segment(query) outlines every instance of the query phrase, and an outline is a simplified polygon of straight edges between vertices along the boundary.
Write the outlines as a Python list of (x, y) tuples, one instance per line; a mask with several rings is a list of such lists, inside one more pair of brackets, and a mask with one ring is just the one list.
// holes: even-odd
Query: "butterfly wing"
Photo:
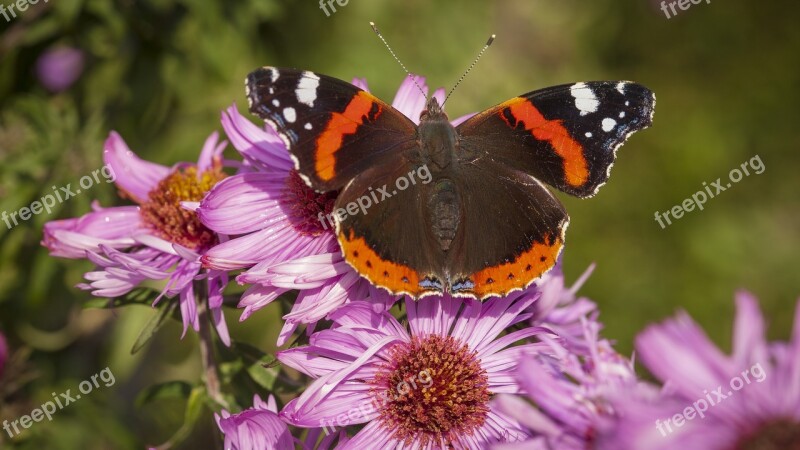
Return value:
[(556, 86), (535, 91), (512, 99), (474, 116), (457, 127), (461, 140), (461, 159), (466, 160), (490, 159), (502, 165), (520, 170), (566, 193), (580, 197), (591, 197), (607, 180), (618, 149), (632, 133), (651, 125), (655, 104), (655, 97), (652, 91), (639, 84), (622, 81), (598, 81)]
[[(359, 175), (339, 193), (334, 210), (338, 238), (345, 260), (360, 274), (374, 284), (396, 294), (407, 294), (416, 298), (443, 292), (445, 255), (432, 233), (430, 198), (433, 178), (426, 168), (408, 158), (409, 152), (401, 151), (404, 158), (395, 165), (375, 165)], [(416, 144), (412, 144), (403, 150), (417, 151)]]
[(251, 72), (246, 79), (246, 89), (251, 111), (272, 125), (283, 139), (295, 163), (295, 167), (308, 185), (319, 191), (339, 190), (357, 175), (376, 165), (398, 157), (396, 149), (405, 146), (415, 139), (416, 125), (401, 113), (369, 93), (341, 80), (307, 71), (269, 67), (264, 67)]
[(483, 161), (479, 164), (465, 163), (450, 177), (463, 206), (456, 236), (448, 255), (447, 265), (450, 278), (450, 290), (453, 295), (483, 299), (495, 295), (504, 295), (515, 290), (524, 289), (554, 266), (563, 247), (569, 218), (561, 203), (534, 177), (492, 161)]

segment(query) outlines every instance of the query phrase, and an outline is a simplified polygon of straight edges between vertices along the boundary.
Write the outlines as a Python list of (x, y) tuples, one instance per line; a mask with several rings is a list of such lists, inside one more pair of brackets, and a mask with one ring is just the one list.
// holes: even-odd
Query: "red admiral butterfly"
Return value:
[(632, 133), (651, 125), (655, 102), (654, 93), (640, 84), (624, 81), (578, 82), (533, 91), (497, 105), (453, 127), (436, 99), (431, 97), (417, 124), (373, 95), (345, 81), (307, 71), (266, 67), (253, 71), (245, 80), (251, 111), (273, 126), (285, 141), (302, 179), (318, 192), (340, 190), (335, 208), (342, 208), (380, 187), (427, 165), (432, 182), (412, 184), (404, 193), (373, 204), (367, 213), (336, 217), (336, 232), (345, 260), (361, 275), (377, 286), (417, 298), (440, 293), (481, 299), (523, 289), (554, 266), (564, 244), (569, 217), (560, 202), (544, 187), (543, 183), (580, 198), (593, 196), (607, 180), (618, 149)]

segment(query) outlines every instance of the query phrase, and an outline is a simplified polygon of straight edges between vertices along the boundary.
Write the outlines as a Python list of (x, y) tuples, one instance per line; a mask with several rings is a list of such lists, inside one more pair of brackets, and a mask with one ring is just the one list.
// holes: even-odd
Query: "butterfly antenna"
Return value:
[(411, 74), (405, 66), (397, 56), (383, 36), (378, 29), (374, 22), (370, 22), (370, 26), (380, 39), (397, 62), (399, 63), (402, 68), (412, 80), (413, 82), (427, 100), (427, 95), (425, 92), (417, 82), (416, 77), (412, 76)]
[(465, 78), (469, 72), (473, 69), (484, 53), (492, 44), (496, 36), (495, 34), (492, 34), (473, 62), (459, 79), (447, 95), (444, 102), (442, 104), (442, 108), (446, 102), (455, 90)]

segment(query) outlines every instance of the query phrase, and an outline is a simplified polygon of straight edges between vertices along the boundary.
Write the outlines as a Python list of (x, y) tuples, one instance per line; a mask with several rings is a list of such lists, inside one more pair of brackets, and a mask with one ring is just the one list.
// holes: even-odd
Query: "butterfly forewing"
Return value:
[(509, 100), (472, 117), (458, 127), (464, 159), (487, 158), (509, 167), (517, 168), (566, 193), (580, 197), (592, 196), (607, 180), (618, 149), (632, 133), (651, 125), (656, 96), (650, 90), (639, 84), (623, 81), (597, 81), (561, 85), (538, 90)]
[(270, 67), (263, 67), (252, 72), (246, 79), (247, 95), (251, 111), (272, 125), (282, 137), (295, 163), (296, 168), (307, 184), (319, 191), (338, 190), (357, 175), (377, 164), (392, 164), (399, 154), (396, 149), (414, 139), (416, 125), (396, 110), (371, 94), (349, 83), (313, 72)]

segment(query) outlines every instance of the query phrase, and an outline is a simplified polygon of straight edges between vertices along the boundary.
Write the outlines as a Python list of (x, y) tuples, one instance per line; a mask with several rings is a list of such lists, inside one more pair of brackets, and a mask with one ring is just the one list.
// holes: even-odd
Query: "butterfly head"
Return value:
[(425, 108), (420, 116), (420, 121), (435, 121), (440, 120), (449, 121), (448, 117), (435, 97), (431, 97), (427, 102)]

